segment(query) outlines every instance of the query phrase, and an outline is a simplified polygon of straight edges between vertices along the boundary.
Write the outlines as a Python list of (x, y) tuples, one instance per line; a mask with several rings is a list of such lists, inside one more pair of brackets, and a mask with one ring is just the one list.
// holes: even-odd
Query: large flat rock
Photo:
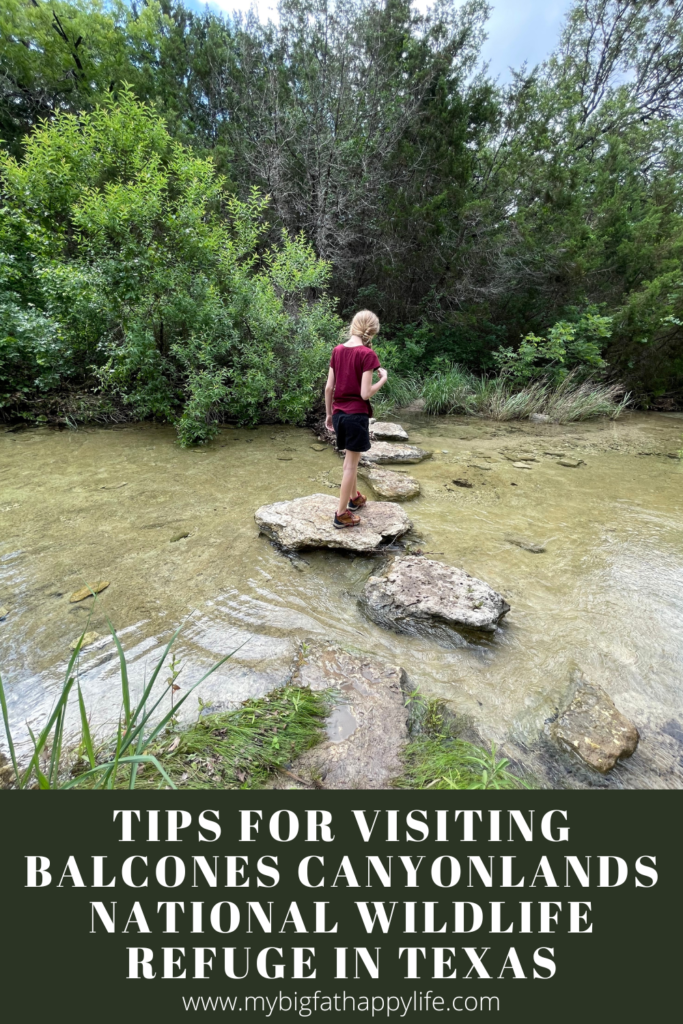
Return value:
[(405, 444), (394, 444), (383, 441), (372, 441), (370, 450), (362, 454), (360, 465), (387, 464), (396, 463), (415, 464), (431, 457), (431, 452), (425, 450), (413, 445)]
[(384, 544), (408, 532), (412, 525), (407, 515), (399, 505), (389, 502), (368, 502), (361, 512), (361, 525), (351, 528), (337, 529), (332, 525), (339, 498), (329, 494), (315, 494), (305, 497), (263, 506), (256, 511), (255, 520), (259, 529), (286, 550), (327, 547), (360, 552), (374, 551)]
[(616, 707), (605, 691), (599, 686), (591, 683), (578, 672), (573, 679), (569, 701), (550, 727), (550, 735), (563, 749), (573, 752), (588, 766), (604, 774), (613, 768), (619, 759), (631, 757), (639, 741), (638, 730)]
[(492, 632), (510, 607), (501, 595), (490, 588), (486, 583), (471, 576), (462, 570), (417, 555), (393, 559), (381, 575), (368, 577), (360, 601), (365, 613), (378, 624), (408, 634), (433, 637), (457, 645), (463, 642), (459, 637), (459, 630)]
[(420, 491), (419, 482), (407, 474), (377, 468), (373, 466), (360, 468), (359, 475), (370, 483), (376, 495), (382, 500), (397, 501), (409, 500), (419, 495)]
[(332, 687), (341, 692), (341, 699), (328, 720), (327, 739), (297, 759), (292, 768), (296, 776), (320, 780), (324, 789), (383, 789), (389, 787), (391, 779), (400, 774), (402, 767), (400, 755), (403, 747), (408, 742), (407, 713), (402, 686), (405, 680), (404, 669), (372, 657), (349, 653), (335, 646), (312, 651), (295, 672), (292, 683), (318, 690)]
[(379, 441), (396, 441), (401, 442), (403, 441), (408, 442), (408, 435), (404, 428), (399, 424), (390, 422), (378, 421), (370, 422), (370, 434), (372, 439)]

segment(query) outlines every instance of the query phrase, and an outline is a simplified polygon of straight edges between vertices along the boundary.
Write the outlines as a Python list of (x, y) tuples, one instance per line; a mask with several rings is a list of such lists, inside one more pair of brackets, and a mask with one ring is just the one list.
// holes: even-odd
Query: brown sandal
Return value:
[(347, 506), (347, 510), (353, 512), (362, 507), (367, 503), (367, 497), (358, 491), (355, 497), (350, 499)]
[(340, 514), (336, 513), (334, 519), (334, 526), (339, 529), (343, 528), (352, 527), (359, 525), (361, 521), (360, 517), (347, 509), (346, 511)]

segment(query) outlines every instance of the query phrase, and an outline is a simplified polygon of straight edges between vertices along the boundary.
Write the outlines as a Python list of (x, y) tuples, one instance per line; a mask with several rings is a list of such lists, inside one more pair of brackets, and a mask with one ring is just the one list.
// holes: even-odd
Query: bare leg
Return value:
[(350, 498), (355, 496), (357, 492), (357, 471), (360, 458), (362, 453), (347, 450), (345, 455), (339, 503), (337, 514), (340, 514), (346, 510)]

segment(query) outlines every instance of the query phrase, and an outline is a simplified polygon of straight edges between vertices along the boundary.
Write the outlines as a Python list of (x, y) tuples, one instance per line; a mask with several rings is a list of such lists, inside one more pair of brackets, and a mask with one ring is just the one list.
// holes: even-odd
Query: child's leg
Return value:
[(346, 511), (349, 499), (357, 494), (357, 469), (362, 452), (352, 452), (347, 449), (345, 456), (343, 467), (343, 472), (338, 510), (337, 515)]

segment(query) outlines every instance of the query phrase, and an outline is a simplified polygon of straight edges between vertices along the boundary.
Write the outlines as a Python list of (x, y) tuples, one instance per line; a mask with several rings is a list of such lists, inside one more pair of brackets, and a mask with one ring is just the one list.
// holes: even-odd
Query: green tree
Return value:
[[(228, 415), (253, 423), (263, 416), (301, 423), (318, 396), (330, 348), (341, 329), (332, 302), (322, 294), (330, 272), (302, 236), (283, 236), (279, 243), (259, 255), (267, 199), (254, 190), (245, 202), (228, 193), (211, 160), (195, 156), (170, 136), (161, 117), (124, 88), (119, 98), (85, 115), (60, 114), (30, 136), (23, 161), (6, 156), (0, 166), (5, 201), (15, 223), (9, 261), (32, 255), (30, 288), (38, 298), (56, 339), (50, 369), (61, 380), (93, 373), (105, 392), (117, 394), (138, 417), (158, 416), (175, 422), (183, 444), (212, 437), (216, 420)], [(34, 358), (44, 358), (45, 341), (35, 335)]]

